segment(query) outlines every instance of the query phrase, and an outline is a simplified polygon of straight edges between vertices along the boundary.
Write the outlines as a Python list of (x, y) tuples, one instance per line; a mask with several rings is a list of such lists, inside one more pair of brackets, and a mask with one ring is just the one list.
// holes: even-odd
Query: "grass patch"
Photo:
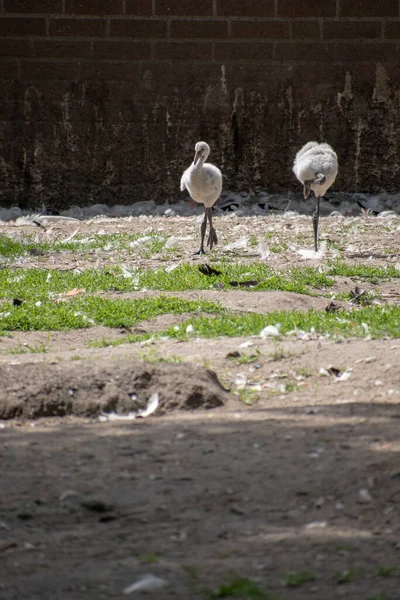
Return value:
[(138, 354), (138, 359), (148, 362), (155, 363), (155, 364), (166, 363), (178, 364), (182, 363), (182, 358), (177, 355), (173, 355), (170, 357), (160, 357), (157, 352), (154, 348), (150, 349), (144, 350)]
[(258, 402), (260, 398), (260, 393), (257, 391), (251, 388), (251, 386), (247, 386), (239, 389), (236, 393), (240, 401), (246, 405), (251, 406)]
[(270, 251), (273, 253), (280, 253), (288, 250), (288, 244), (285, 242), (280, 245), (276, 245), (270, 246)]
[[(194, 337), (206, 338), (227, 337), (245, 337), (259, 335), (260, 331), (268, 325), (280, 325), (281, 336), (294, 333), (313, 331), (318, 334), (328, 337), (358, 337), (365, 338), (367, 334), (374, 338), (400, 338), (400, 306), (373, 306), (351, 311), (340, 311), (332, 314), (324, 311), (278, 311), (266, 314), (252, 313), (239, 314), (225, 311), (219, 306), (220, 316), (191, 318), (184, 322), (156, 334), (129, 335), (117, 340), (104, 340), (94, 345), (109, 346), (115, 346), (125, 343), (131, 343), (144, 341), (153, 337), (166, 337), (184, 341)], [(269, 356), (273, 360), (281, 360), (290, 356), (278, 348)], [(191, 333), (186, 332), (190, 324)], [(216, 312), (214, 309), (208, 312)]]
[(305, 571), (303, 572), (294, 572), (290, 573), (285, 579), (285, 585), (288, 587), (297, 587), (305, 583), (316, 580), (316, 575), (311, 572)]
[(335, 574), (335, 579), (338, 585), (339, 584), (344, 584), (348, 583), (361, 576), (363, 572), (362, 568), (358, 570), (357, 571), (352, 569), (348, 569)]
[(158, 563), (160, 559), (159, 555), (155, 554), (145, 554), (141, 555), (137, 555), (137, 559), (141, 564), (154, 564)]
[(10, 303), (4, 303), (0, 315), (0, 331), (21, 330), (25, 331), (38, 330), (59, 330), (85, 328), (96, 325), (101, 325), (115, 328), (122, 327), (132, 327), (141, 321), (150, 319), (163, 314), (178, 314), (195, 312), (219, 313), (223, 310), (219, 304), (206, 301), (190, 301), (178, 298), (161, 296), (145, 299), (129, 300), (107, 299), (96, 297), (89, 297), (70, 300), (58, 303), (47, 301), (39, 305), (33, 302), (26, 302), (16, 308)]
[(234, 361), (238, 364), (247, 364), (252, 363), (258, 360), (259, 360), (260, 356), (262, 356), (261, 352), (257, 349), (255, 354), (240, 354), (239, 352), (235, 353), (231, 353), (227, 355), (227, 358)]
[(199, 577), (199, 571), (198, 567), (194, 565), (187, 564), (182, 566), (183, 569), (191, 578), (196, 579)]
[(241, 598), (247, 600), (272, 600), (270, 595), (262, 591), (256, 583), (246, 578), (233, 578), (230, 582), (223, 584), (214, 590), (209, 594), (209, 598), (213, 599), (220, 598)]
[(275, 341), (274, 344), (274, 351), (269, 354), (268, 357), (273, 361), (280, 361), (291, 357), (290, 353), (285, 351), (285, 349), (279, 344)]
[(314, 290), (333, 285), (333, 280), (313, 269), (307, 268), (288, 271), (283, 275), (275, 273), (263, 263), (253, 263), (252, 265), (228, 264), (218, 265), (218, 269), (224, 272), (219, 276), (206, 276), (201, 273), (196, 265), (182, 265), (170, 272), (165, 269), (139, 269), (133, 268), (129, 271), (118, 267), (108, 270), (87, 269), (81, 272), (62, 271), (42, 269), (16, 269), (7, 268), (0, 270), (0, 298), (43, 299), (55, 294), (63, 293), (75, 288), (82, 288), (89, 292), (105, 291), (126, 292), (147, 289), (163, 291), (185, 291), (189, 289), (208, 289), (218, 287), (233, 289), (229, 281), (255, 280), (261, 282), (252, 289), (259, 290), (277, 290), (295, 292), (303, 294), (312, 294)]
[(141, 234), (113, 233), (106, 234), (77, 235), (71, 240), (66, 242), (60, 241), (49, 242), (47, 241), (38, 241), (36, 236), (28, 236), (23, 240), (16, 240), (4, 235), (0, 235), (0, 255), (10, 259), (19, 257), (27, 254), (31, 254), (35, 256), (45, 255), (50, 253), (71, 252), (77, 252), (86, 253), (98, 249), (102, 249), (108, 251), (123, 251), (144, 257), (170, 250), (165, 247), (168, 237), (168, 235), (151, 233), (145, 235)]
[(32, 346), (26, 343), (19, 343), (17, 347), (11, 350), (10, 349), (10, 354), (16, 354), (39, 353), (45, 353), (49, 351), (50, 347), (50, 332), (47, 337), (47, 343), (41, 342), (36, 346)]
[(363, 279), (370, 281), (372, 283), (377, 283), (381, 280), (385, 280), (393, 278), (400, 278), (400, 271), (391, 265), (384, 267), (366, 265), (360, 264), (353, 265), (340, 262), (338, 262), (331, 265), (327, 271), (327, 275)]
[(376, 575), (382, 577), (388, 577), (393, 576), (400, 575), (400, 570), (395, 568), (396, 567), (391, 567), (381, 566), (376, 569)]
[[(400, 337), (400, 307), (392, 305), (383, 307), (379, 306), (368, 307), (350, 312), (346, 311), (339, 311), (335, 313), (327, 313), (323, 311), (278, 311), (266, 314), (252, 313), (239, 314), (231, 313), (226, 313), (216, 317), (200, 317), (190, 320), (163, 333), (171, 338), (186, 339), (191, 336), (210, 338), (222, 336), (229, 337), (258, 335), (262, 329), (268, 325), (280, 325), (280, 331), (282, 335), (297, 331), (309, 331), (314, 329), (316, 333), (327, 335), (341, 335), (347, 337), (365, 337), (367, 333), (376, 338), (389, 337), (393, 338)], [(282, 353), (278, 350), (274, 356), (275, 359), (283, 359)], [(188, 325), (192, 325), (193, 329), (192, 335), (186, 332)]]

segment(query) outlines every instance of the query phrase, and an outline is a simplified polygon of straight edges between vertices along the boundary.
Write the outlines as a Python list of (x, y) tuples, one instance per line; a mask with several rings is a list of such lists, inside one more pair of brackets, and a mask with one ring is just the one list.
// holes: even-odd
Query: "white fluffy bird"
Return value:
[(207, 243), (211, 250), (218, 242), (217, 235), (212, 223), (212, 208), (220, 196), (222, 189), (222, 175), (220, 170), (215, 166), (209, 163), (205, 163), (210, 153), (210, 146), (205, 142), (201, 141), (196, 143), (194, 160), (190, 167), (183, 174), (181, 180), (181, 191), (187, 189), (191, 197), (195, 202), (203, 204), (205, 208), (205, 215), (201, 227), (201, 242), (200, 249), (196, 254), (200, 255), (205, 254), (204, 247), (204, 241), (208, 218), (210, 226), (210, 231)]
[(338, 163), (336, 154), (330, 145), (326, 143), (307, 142), (296, 155), (293, 167), (293, 171), (296, 177), (304, 186), (303, 191), (305, 200), (309, 197), (311, 190), (314, 191), (317, 201), (315, 210), (313, 214), (314, 244), (316, 252), (318, 248), (318, 234), (319, 212), (320, 200), (335, 181), (338, 171)]

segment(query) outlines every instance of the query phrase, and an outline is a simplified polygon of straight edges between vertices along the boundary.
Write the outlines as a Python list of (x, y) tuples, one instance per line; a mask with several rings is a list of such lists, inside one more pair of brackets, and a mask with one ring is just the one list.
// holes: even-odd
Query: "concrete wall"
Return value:
[(204, 138), (212, 147), (212, 160), (223, 169), (226, 189), (284, 191), (297, 188), (290, 168), (297, 147), (310, 139), (327, 140), (338, 150), (341, 171), (335, 187), (343, 191), (394, 192), (400, 189), (398, 150), (400, 146), (400, 11), (398, 0), (0, 0), (0, 205), (38, 206), (42, 201), (53, 208), (92, 203), (130, 203), (145, 199), (179, 198), (179, 179), (182, 170), (192, 161), (194, 142)]

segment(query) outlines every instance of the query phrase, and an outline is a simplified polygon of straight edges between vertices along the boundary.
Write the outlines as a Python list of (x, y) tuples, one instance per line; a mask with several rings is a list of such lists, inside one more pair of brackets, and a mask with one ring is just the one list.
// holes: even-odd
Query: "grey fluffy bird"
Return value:
[(293, 166), (293, 171), (296, 177), (303, 185), (303, 193), (306, 200), (309, 196), (312, 190), (317, 198), (316, 207), (313, 216), (314, 244), (315, 252), (318, 248), (318, 231), (320, 200), (331, 186), (334, 182), (338, 173), (338, 166), (337, 155), (330, 145), (326, 143), (308, 142), (296, 154)]
[(210, 146), (205, 142), (201, 141), (196, 143), (194, 160), (190, 167), (183, 174), (181, 180), (181, 191), (187, 189), (190, 195), (195, 202), (203, 204), (205, 208), (205, 215), (201, 227), (201, 242), (200, 249), (196, 254), (205, 254), (204, 247), (204, 241), (208, 219), (210, 227), (210, 231), (207, 243), (211, 250), (218, 242), (217, 235), (212, 222), (212, 208), (220, 196), (222, 189), (222, 176), (221, 172), (216, 166), (205, 162), (210, 154)]

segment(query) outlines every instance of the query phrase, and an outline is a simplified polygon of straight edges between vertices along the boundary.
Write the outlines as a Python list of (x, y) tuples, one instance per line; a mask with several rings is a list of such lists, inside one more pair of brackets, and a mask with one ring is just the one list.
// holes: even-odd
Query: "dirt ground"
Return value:
[[(15, 332), (0, 338), (0, 596), (2, 600), (63, 600), (123, 598), (128, 587), (146, 574), (161, 578), (160, 587), (131, 594), (156, 599), (208, 598), (209, 591), (238, 576), (251, 579), (274, 598), (282, 600), (330, 600), (339, 597), (351, 600), (397, 600), (400, 596), (400, 420), (400, 339), (331, 341), (310, 333), (305, 339), (236, 338), (179, 342), (171, 339), (109, 347), (90, 347), (93, 340), (121, 338), (127, 331), (96, 327), (72, 332)], [(221, 241), (213, 257), (243, 261), (260, 260), (255, 243), (233, 248), (228, 245), (253, 236), (260, 242), (285, 246), (264, 259), (275, 268), (298, 265), (322, 267), (338, 251), (346, 262), (373, 265), (398, 265), (400, 218), (322, 218), (321, 237), (328, 247), (320, 257), (308, 259), (298, 251), (311, 246), (311, 218), (297, 216), (240, 218), (232, 214), (214, 220)], [(182, 239), (171, 256), (146, 258), (132, 252), (120, 257), (111, 250), (24, 257), (15, 266), (67, 269), (109, 265), (122, 260), (126, 266), (159, 267), (181, 261), (208, 262), (209, 257), (191, 257), (198, 244), (199, 225), (195, 218), (97, 219), (79, 223), (80, 235), (102, 231), (135, 233), (157, 231)], [(361, 282), (340, 277), (333, 289), (317, 291), (315, 297), (279, 292), (190, 290), (175, 296), (212, 299), (233, 310), (265, 312), (278, 309), (324, 309), (330, 300), (326, 293), (348, 291)], [(63, 223), (41, 230), (27, 226), (1, 225), (0, 232), (18, 238), (33, 232), (40, 239), (66, 239), (77, 227), (76, 223)], [(141, 410), (155, 393), (160, 404), (152, 416), (130, 420), (99, 420), (101, 412)], [(375, 293), (382, 303), (399, 302), (400, 279), (362, 285)], [(138, 326), (141, 331), (158, 331), (184, 320), (188, 315), (166, 315)], [(315, 579), (300, 576), (295, 587), (287, 585), (290, 572), (311, 572)], [(118, 298), (143, 297), (158, 291), (118, 294)]]

